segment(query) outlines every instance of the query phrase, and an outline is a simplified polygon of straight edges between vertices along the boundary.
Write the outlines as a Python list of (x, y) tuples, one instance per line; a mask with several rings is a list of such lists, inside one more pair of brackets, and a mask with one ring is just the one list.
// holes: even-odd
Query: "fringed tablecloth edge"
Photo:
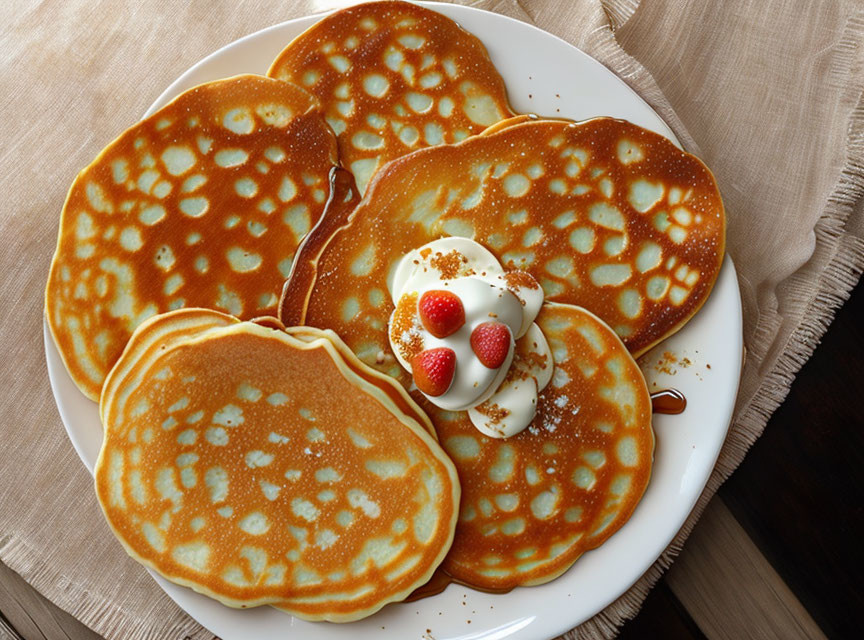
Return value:
[[(595, 616), (564, 635), (565, 640), (605, 640), (615, 637), (623, 624), (637, 615), (651, 590), (675, 560), (708, 504), (723, 483), (742, 462), (747, 452), (761, 435), (770, 417), (785, 399), (798, 372), (810, 357), (834, 318), (835, 313), (849, 297), (864, 270), (864, 241), (841, 234), (854, 210), (864, 207), (864, 93), (857, 84), (846, 91), (845, 101), (853, 105), (847, 129), (846, 160), (839, 178), (827, 199), (821, 216), (815, 228), (816, 245), (811, 260), (830, 256), (818, 279), (816, 292), (808, 293), (808, 288), (800, 285), (807, 275), (800, 270), (788, 278), (791, 300), (805, 309), (801, 322), (781, 349), (782, 353), (749, 402), (738, 410), (712, 473), (696, 505), (673, 540), (647, 572), (623, 595)], [(860, 43), (864, 40), (864, 20), (852, 19), (837, 46), (838, 58), (830, 73), (838, 79), (853, 71), (861, 75)]]

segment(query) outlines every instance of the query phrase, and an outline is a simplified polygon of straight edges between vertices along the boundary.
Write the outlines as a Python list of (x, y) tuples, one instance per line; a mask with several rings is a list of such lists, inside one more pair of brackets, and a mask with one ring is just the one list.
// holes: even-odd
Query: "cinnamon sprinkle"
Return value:
[[(518, 349), (514, 356), (513, 361), (505, 379), (506, 381), (525, 380), (534, 377), (531, 372), (537, 369), (544, 370), (547, 366), (547, 355), (534, 352), (523, 352)], [(517, 342), (517, 349), (519, 345)]]
[(491, 403), (487, 401), (475, 407), (475, 410), (488, 418), (487, 426), (490, 426), (499, 424), (511, 413), (508, 409), (500, 407), (497, 403)]
[(538, 289), (539, 285), (535, 279), (530, 274), (525, 271), (519, 270), (514, 270), (512, 271), (507, 271), (503, 276), (503, 277), (509, 288), (512, 287), (517, 288)]
[(463, 266), (468, 262), (467, 258), (455, 249), (445, 254), (438, 252), (429, 260), (429, 264), (441, 273), (441, 279), (453, 279), (459, 276)]
[(400, 343), (400, 345), (403, 357), (410, 363), (414, 357), (424, 350), (424, 344), (421, 336), (416, 333), (411, 333), (407, 343)]
[(390, 336), (403, 358), (409, 362), (425, 348), (422, 337), (416, 329), (417, 318), (416, 313), (418, 293), (414, 292), (403, 295), (397, 303), (390, 328)]
[(520, 360), (526, 362), (531, 369), (535, 368), (546, 369), (547, 365), (547, 355), (534, 352), (528, 352), (527, 354), (521, 355)]
[(505, 383), (517, 381), (523, 381), (532, 377), (528, 368), (520, 366), (515, 357), (513, 362), (505, 377)]
[(689, 368), (694, 363), (687, 357), (679, 358), (676, 354), (670, 351), (665, 351), (660, 359), (655, 363), (654, 368), (657, 372), (669, 375), (676, 375), (679, 368)]

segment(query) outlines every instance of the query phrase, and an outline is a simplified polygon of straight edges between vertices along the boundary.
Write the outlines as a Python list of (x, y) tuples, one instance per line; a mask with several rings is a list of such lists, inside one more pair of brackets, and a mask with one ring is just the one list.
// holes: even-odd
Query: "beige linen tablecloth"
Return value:
[[(744, 335), (748, 351), (734, 423), (716, 469), (699, 504), (671, 547), (629, 592), (580, 628), (583, 637), (609, 637), (625, 619), (634, 616), (648, 591), (676, 555), (710, 497), (743, 458), (859, 276), (864, 262), (864, 127), (864, 6), (857, 1), (640, 0), (485, 0), (473, 4), (531, 22), (589, 52), (622, 77), (662, 115), (690, 150), (701, 155), (717, 176), (728, 212), (728, 250), (737, 265), (745, 310)], [(212, 636), (181, 612), (122, 550), (103, 521), (86, 472), (65, 435), (49, 388), (42, 346), (42, 297), (63, 198), (73, 178), (110, 140), (135, 121), (164, 88), (195, 61), (237, 38), (280, 21), (337, 5), (332, 1), (280, 2), (261, 0), (142, 0), (130, 4), (103, 0), (3, 0), (0, 4), (0, 338), (3, 361), (0, 380), (0, 558), (54, 602), (108, 638), (208, 638)]]

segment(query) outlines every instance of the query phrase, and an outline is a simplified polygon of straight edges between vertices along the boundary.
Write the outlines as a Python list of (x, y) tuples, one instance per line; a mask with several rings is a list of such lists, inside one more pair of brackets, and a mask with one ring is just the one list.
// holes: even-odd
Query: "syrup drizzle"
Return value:
[(445, 571), (439, 567), (433, 574), (428, 582), (414, 590), (403, 602), (408, 603), (413, 602), (442, 593), (450, 584), (459, 584), (481, 592), (496, 594), (503, 594), (512, 591), (513, 587), (498, 589), (492, 589), (485, 587), (480, 587), (461, 580), (457, 580), (451, 576)]
[(409, 603), (440, 594), (451, 584), (452, 578), (445, 572), (439, 568), (433, 574), (428, 582), (414, 590), (403, 602)]
[(684, 395), (676, 389), (665, 389), (651, 394), (652, 410), (654, 414), (676, 415), (681, 413), (686, 409), (687, 401)]
[(329, 176), (330, 192), (321, 216), (315, 225), (299, 245), (295, 253), (296, 259), (293, 263), (288, 279), (284, 282), (278, 308), (278, 318), (286, 327), (304, 325), (311, 290), (307, 283), (315, 282), (318, 257), (327, 241), (348, 222), (348, 217), (360, 199), (352, 173), (340, 167), (332, 167)]

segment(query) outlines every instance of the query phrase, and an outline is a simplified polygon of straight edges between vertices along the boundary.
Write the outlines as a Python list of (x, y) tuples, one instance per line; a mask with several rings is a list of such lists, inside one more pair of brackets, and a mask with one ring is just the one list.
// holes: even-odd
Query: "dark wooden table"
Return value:
[[(732, 477), (723, 485), (686, 545), (681, 557), (648, 597), (640, 614), (623, 628), (620, 638), (627, 640), (656, 637), (665, 639), (773, 637), (782, 638), (818, 637), (819, 632), (830, 638), (862, 638), (864, 603), (862, 536), (864, 532), (864, 281), (836, 317), (817, 350), (798, 375), (785, 402), (772, 417), (766, 429)], [(717, 549), (718, 537), (740, 548)], [(710, 567), (717, 575), (706, 574)]]
[[(864, 528), (864, 284), (859, 284), (848, 303), (842, 308), (813, 357), (800, 372), (788, 396), (742, 464), (709, 505), (675, 564), (650, 594), (640, 614), (623, 627), (621, 639), (661, 638), (665, 640), (767, 638), (862, 638), (864, 554), (861, 542)], [(0, 563), (0, 638), (96, 640), (100, 637), (35, 593), (22, 579)]]

